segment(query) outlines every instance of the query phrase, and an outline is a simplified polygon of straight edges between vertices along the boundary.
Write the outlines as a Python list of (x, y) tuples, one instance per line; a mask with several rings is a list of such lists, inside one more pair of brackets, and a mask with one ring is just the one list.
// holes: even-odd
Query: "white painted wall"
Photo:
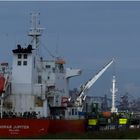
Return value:
[(13, 58), (12, 73), (12, 82), (15, 83), (32, 83), (32, 79), (33, 67), (33, 61), (32, 54), (28, 54), (28, 59), (26, 60), (25, 58), (25, 61), (27, 61), (27, 66), (24, 66), (23, 64), (19, 66), (18, 64), (17, 66), (17, 62), (18, 60), (23, 62), (23, 59), (21, 59), (21, 60), (17, 58), (17, 54), (13, 54)]
[(28, 95), (23, 95), (20, 94), (16, 95), (12, 95), (11, 97), (13, 104), (13, 110), (16, 112), (23, 112), (21, 113), (28, 111), (33, 111), (34, 109), (34, 96)]

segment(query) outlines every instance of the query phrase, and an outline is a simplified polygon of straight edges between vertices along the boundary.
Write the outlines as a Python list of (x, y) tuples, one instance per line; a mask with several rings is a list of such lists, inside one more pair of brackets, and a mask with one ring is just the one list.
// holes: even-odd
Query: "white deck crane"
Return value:
[(100, 71), (95, 74), (97, 75), (95, 75), (82, 86), (82, 90), (81, 90), (79, 95), (76, 99), (75, 104), (79, 109), (77, 110), (82, 111), (83, 107), (83, 101), (85, 100), (87, 91), (91, 88), (91, 87), (100, 77), (111, 65), (114, 61), (114, 59), (113, 59), (103, 67)]

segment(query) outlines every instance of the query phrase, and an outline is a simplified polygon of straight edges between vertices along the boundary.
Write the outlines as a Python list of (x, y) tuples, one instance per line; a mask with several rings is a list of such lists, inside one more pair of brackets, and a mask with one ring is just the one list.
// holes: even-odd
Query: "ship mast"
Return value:
[(113, 113), (117, 113), (118, 111), (115, 105), (115, 101), (116, 93), (118, 90), (116, 87), (116, 81), (115, 76), (113, 76), (112, 85), (112, 90), (111, 88), (112, 96), (112, 103), (111, 112)]
[(34, 49), (35, 49), (39, 47), (39, 36), (43, 35), (42, 34), (42, 30), (45, 28), (40, 28), (38, 27), (40, 22), (41, 21), (37, 20), (38, 15), (41, 15), (38, 13), (32, 13), (31, 16), (32, 16), (31, 21), (32, 25), (31, 23), (31, 27), (28, 35), (32, 37), (31, 44), (32, 42), (33, 48)]

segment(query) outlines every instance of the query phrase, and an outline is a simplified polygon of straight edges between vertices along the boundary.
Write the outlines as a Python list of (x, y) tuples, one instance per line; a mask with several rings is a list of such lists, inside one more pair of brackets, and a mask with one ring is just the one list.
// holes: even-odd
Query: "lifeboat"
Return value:
[(65, 64), (65, 61), (62, 59), (58, 59), (54, 62), (57, 64)]
[(3, 91), (5, 82), (5, 78), (1, 75), (0, 76), (0, 95)]

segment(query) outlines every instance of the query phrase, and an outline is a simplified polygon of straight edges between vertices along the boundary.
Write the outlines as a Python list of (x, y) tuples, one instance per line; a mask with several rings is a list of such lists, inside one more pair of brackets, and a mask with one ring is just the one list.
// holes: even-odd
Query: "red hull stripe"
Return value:
[(78, 119), (80, 120), (50, 120), (50, 124), (48, 132), (51, 133), (61, 133), (68, 132), (81, 133), (85, 132), (85, 125), (86, 121), (84, 120)]
[(38, 119), (30, 119), (14, 118), (16, 119), (10, 118), (12, 119), (0, 119), (0, 138), (38, 138), (41, 136), (46, 135), (49, 133), (63, 133), (68, 132), (81, 133), (85, 132), (85, 120), (56, 120)]
[(24, 138), (34, 137), (38, 137), (42, 135), (46, 135), (48, 133), (49, 121), (50, 120), (38, 119), (19, 119), (21, 118), (17, 119), (17, 118), (15, 119), (0, 119), (0, 138), (6, 137), (7, 138), (22, 138), (26, 137)]

